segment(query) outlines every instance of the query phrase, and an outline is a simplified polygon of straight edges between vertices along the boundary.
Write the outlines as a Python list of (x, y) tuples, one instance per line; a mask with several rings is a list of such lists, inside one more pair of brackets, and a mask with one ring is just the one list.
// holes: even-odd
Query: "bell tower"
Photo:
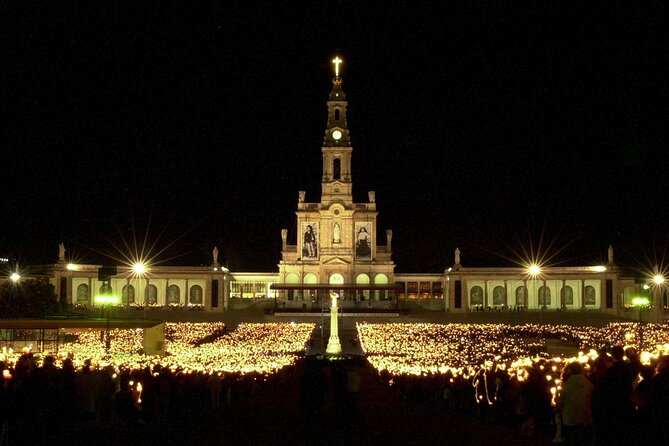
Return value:
[(352, 150), (347, 118), (348, 103), (342, 87), (340, 72), (342, 61), (337, 55), (332, 61), (334, 74), (330, 93), (327, 99), (327, 121), (321, 150), (322, 156), (321, 196), (319, 202), (308, 202), (305, 191), (299, 191), (296, 210), (297, 224), (296, 240), (294, 245), (288, 242), (288, 229), (282, 230), (282, 255), (279, 265), (279, 284), (276, 289), (286, 291), (277, 296), (277, 301), (284, 307), (306, 308), (326, 299), (328, 290), (336, 290), (343, 307), (347, 305), (346, 301), (370, 301), (364, 308), (392, 306), (391, 294), (394, 281), (394, 266), (390, 244), (392, 235), (391, 231), (386, 231), (387, 245), (381, 245), (377, 239), (377, 220), (376, 193), (368, 190), (367, 201), (354, 203), (352, 192), (353, 187), (351, 170)]
[(328, 117), (322, 150), (323, 166), (321, 204), (326, 207), (336, 202), (345, 205), (352, 205), (352, 192), (351, 161), (352, 149), (350, 140), (346, 114), (348, 105), (342, 86), (342, 79), (339, 75), (341, 60), (337, 55), (332, 61), (334, 67), (335, 75), (332, 81), (332, 88), (327, 101)]

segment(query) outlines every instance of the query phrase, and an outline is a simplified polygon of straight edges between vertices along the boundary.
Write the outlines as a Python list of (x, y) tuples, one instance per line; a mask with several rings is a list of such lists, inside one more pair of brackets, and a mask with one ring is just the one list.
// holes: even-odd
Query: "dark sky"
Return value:
[(340, 53), (353, 147), (354, 198), (364, 202), (367, 190), (376, 190), (381, 244), (385, 228), (394, 229), (394, 256), (398, 272), (438, 272), (452, 264), (454, 247), (460, 246), (465, 266), (503, 266), (531, 247), (560, 265), (589, 265), (605, 261), (608, 244), (614, 245), (619, 263), (636, 266), (660, 261), (667, 249), (669, 219), (667, 140), (668, 121), (666, 11), (663, 1), (636, 4), (561, 2), (452, 7), (415, 1), (400, 5), (361, 6), (358, 2), (270, 2), (262, 7), (224, 2), (6, 0), (0, 3), (0, 146), (2, 202), (0, 217), (0, 256), (12, 256), (24, 264), (56, 261), (58, 242), (63, 241), (77, 260), (108, 263), (101, 255), (148, 242), (167, 264), (199, 264), (208, 262), (215, 244), (232, 270), (274, 271), (279, 260), (280, 229), (286, 227), (294, 241), (297, 190), (307, 189), (307, 201), (319, 201), (322, 147), (333, 54)]

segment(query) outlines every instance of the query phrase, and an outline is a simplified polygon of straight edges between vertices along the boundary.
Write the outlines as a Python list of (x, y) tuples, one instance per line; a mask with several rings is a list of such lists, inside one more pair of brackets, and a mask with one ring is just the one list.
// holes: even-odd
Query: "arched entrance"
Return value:
[[(370, 282), (370, 278), (367, 274), (359, 274), (356, 278), (356, 285), (368, 285)], [(357, 297), (362, 301), (370, 299), (370, 290), (357, 290)]]
[[(338, 273), (334, 273), (330, 275), (329, 280), (329, 284), (332, 285), (343, 285), (344, 283), (344, 277), (342, 274)], [(345, 297), (342, 290), (333, 289), (332, 291), (337, 293), (342, 299), (345, 298)]]
[[(380, 273), (375, 276), (374, 281), (375, 284), (386, 285), (390, 282), (387, 275)], [(381, 291), (377, 290), (376, 292), (375, 290), (375, 300), (387, 300), (389, 296), (387, 295), (388, 291)]]
[[(318, 279), (315, 273), (308, 273), (304, 275), (303, 283), (306, 284), (316, 284), (318, 283)], [(316, 295), (315, 290), (311, 289), (306, 289), (302, 292), (304, 292), (304, 299), (312, 300), (313, 301), (316, 297)]]
[[(299, 282), (299, 278), (297, 274), (293, 273), (288, 273), (290, 274), (287, 274), (285, 279), (285, 283), (290, 284), (298, 284)], [(295, 290), (291, 289), (289, 289), (287, 295), (287, 300), (291, 301), (294, 300), (295, 296)]]

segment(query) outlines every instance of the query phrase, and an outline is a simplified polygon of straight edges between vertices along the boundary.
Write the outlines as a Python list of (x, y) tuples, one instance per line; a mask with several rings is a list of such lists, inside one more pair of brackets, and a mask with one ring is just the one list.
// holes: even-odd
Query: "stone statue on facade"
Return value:
[(215, 246), (213, 249), (213, 263), (214, 265), (218, 265), (218, 261), (219, 251), (217, 247)]
[(59, 243), (59, 249), (58, 258), (59, 262), (64, 262), (65, 260), (65, 252), (66, 250), (63, 242)]
[(281, 229), (282, 247), (282, 248), (285, 252), (286, 249), (287, 243), (287, 236), (288, 230), (286, 229)]
[(387, 243), (386, 243), (388, 251), (392, 251), (392, 240), (393, 232), (391, 229), (387, 229), (386, 232), (386, 239)]
[(608, 248), (608, 264), (612, 265), (613, 263), (614, 265), (614, 250), (611, 244)]
[(455, 265), (460, 265), (461, 256), (461, 252), (460, 252), (459, 248), (456, 247), (455, 252)]
[(375, 203), (375, 191), (368, 191), (368, 198), (370, 203)]
[(340, 233), (341, 231), (339, 222), (335, 222), (333, 230), (333, 243), (340, 243), (341, 239)]
[(305, 198), (306, 192), (304, 191), (298, 191), (298, 202), (301, 203), (305, 202)]

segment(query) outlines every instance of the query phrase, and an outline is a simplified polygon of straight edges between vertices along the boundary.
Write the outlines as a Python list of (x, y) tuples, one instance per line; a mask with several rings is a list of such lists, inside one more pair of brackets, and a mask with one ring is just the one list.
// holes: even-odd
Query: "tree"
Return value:
[(17, 283), (7, 282), (0, 284), (0, 318), (29, 318), (42, 317), (57, 313), (60, 309), (54, 287), (47, 279), (26, 279)]

